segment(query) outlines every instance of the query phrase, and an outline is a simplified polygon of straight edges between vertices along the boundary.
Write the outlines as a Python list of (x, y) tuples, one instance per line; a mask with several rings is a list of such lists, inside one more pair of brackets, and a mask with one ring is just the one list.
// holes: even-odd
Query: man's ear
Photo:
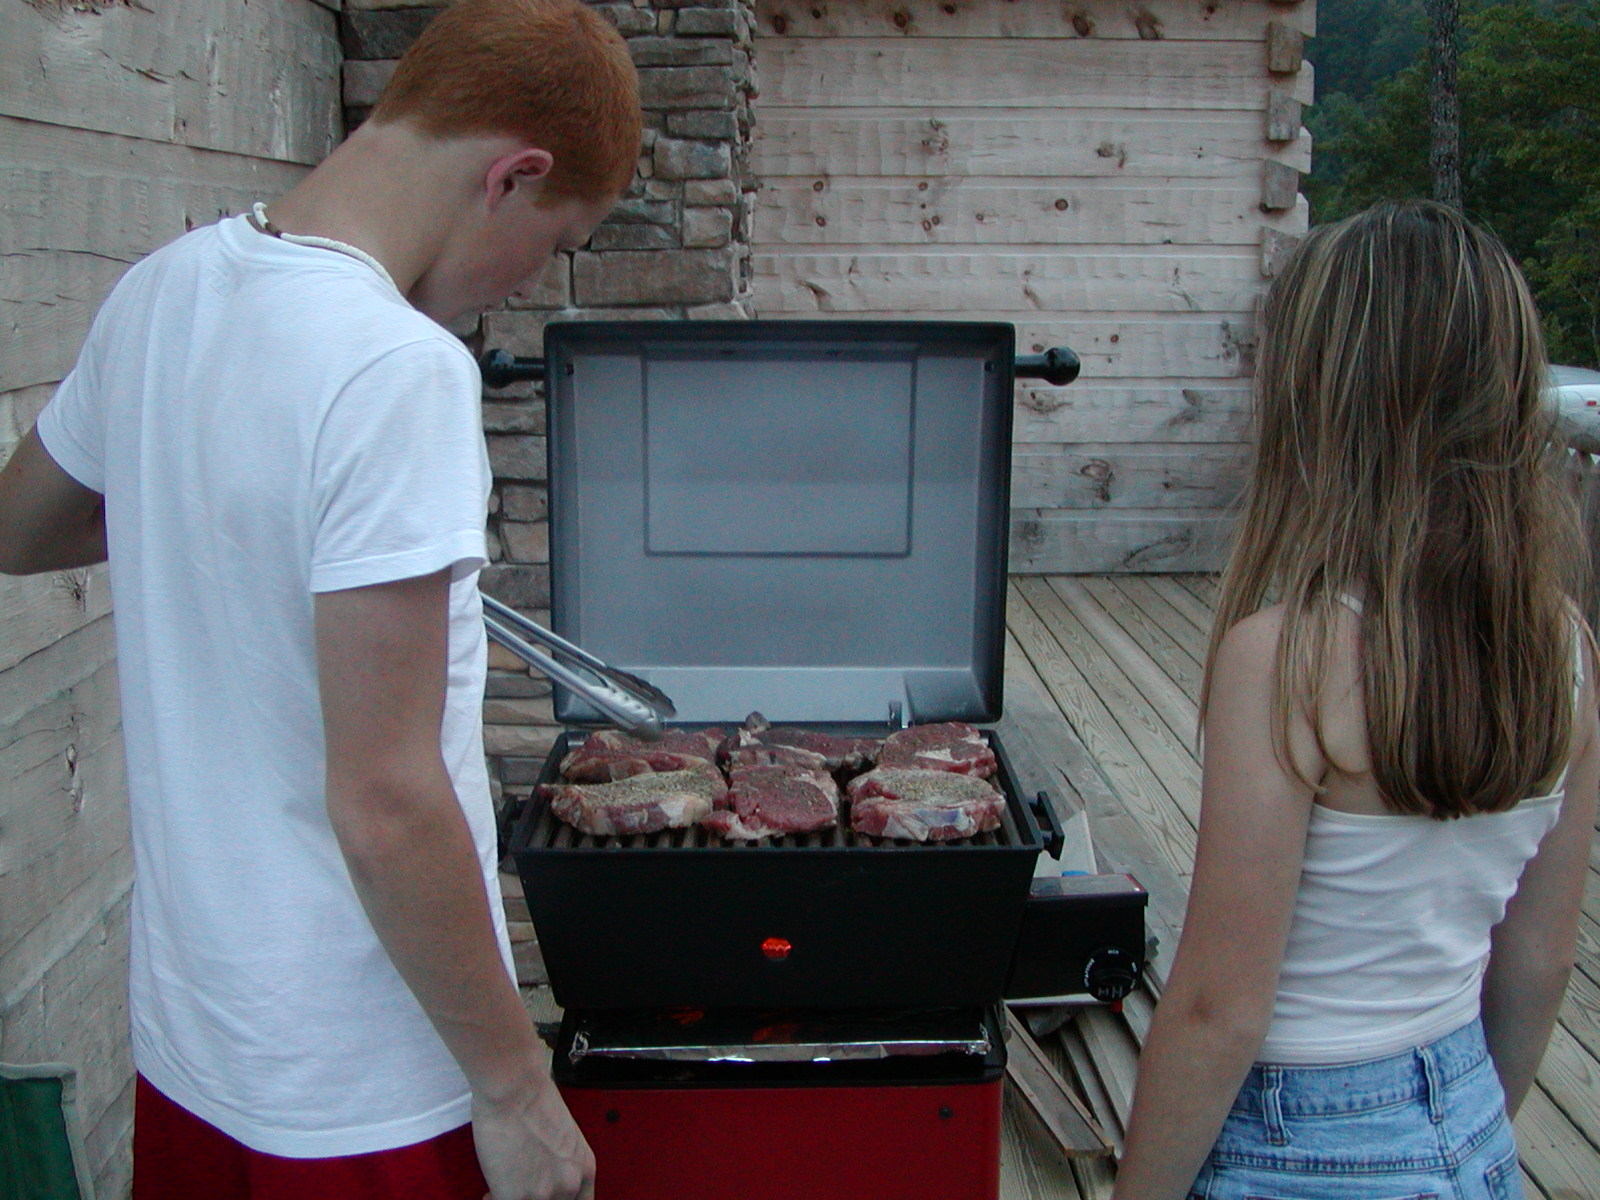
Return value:
[(527, 146), (521, 149), (502, 155), (491, 163), (485, 177), (486, 199), (492, 209), (519, 187), (538, 182), (548, 176), (554, 165), (554, 157), (549, 151), (535, 146)]

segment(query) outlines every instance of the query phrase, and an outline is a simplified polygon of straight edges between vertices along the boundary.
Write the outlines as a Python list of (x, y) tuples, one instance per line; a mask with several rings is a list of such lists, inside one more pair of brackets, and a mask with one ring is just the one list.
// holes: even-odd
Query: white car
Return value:
[(1550, 390), (1560, 413), (1562, 426), (1566, 433), (1569, 447), (1600, 455), (1600, 371), (1569, 366), (1551, 366), (1550, 371)]

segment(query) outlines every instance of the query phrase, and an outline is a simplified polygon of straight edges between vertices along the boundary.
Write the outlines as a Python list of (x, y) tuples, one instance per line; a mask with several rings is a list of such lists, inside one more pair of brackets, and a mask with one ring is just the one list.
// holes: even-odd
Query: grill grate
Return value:
[(1000, 828), (971, 837), (943, 842), (920, 843), (907, 839), (882, 839), (856, 833), (848, 827), (848, 803), (844, 806), (839, 825), (829, 829), (751, 841), (727, 840), (698, 826), (649, 834), (604, 837), (587, 834), (555, 818), (547, 803), (536, 798), (530, 802), (537, 806), (534, 825), (527, 845), (532, 848), (608, 851), (664, 848), (757, 853), (767, 850), (815, 848), (935, 851), (976, 847), (1016, 847), (1028, 844), (1019, 829), (1014, 812), (1015, 802), (1009, 789), (1003, 789), (1008, 797)]

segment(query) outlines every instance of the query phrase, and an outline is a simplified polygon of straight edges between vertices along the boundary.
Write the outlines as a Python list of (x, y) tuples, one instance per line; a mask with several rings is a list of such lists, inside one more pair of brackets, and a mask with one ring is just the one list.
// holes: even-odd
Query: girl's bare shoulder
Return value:
[[(1360, 618), (1342, 604), (1334, 607), (1321, 677), (1311, 680), (1309, 693), (1289, 698), (1288, 731), (1292, 754), (1303, 766), (1318, 761), (1322, 768), (1314, 782), (1348, 797), (1347, 802), (1359, 809), (1378, 802), (1371, 781), (1360, 665)], [(1264, 607), (1233, 625), (1219, 644), (1216, 662), (1218, 680), (1230, 679), (1235, 687), (1273, 691), (1276, 687), (1279, 644), (1284, 634), (1287, 610), (1283, 603)]]
[(1360, 617), (1342, 605), (1335, 608), (1326, 664), (1315, 698), (1316, 727), (1330, 769), (1323, 780), (1322, 804), (1351, 811), (1387, 812), (1371, 774), (1372, 766), (1368, 741), (1361, 666)]

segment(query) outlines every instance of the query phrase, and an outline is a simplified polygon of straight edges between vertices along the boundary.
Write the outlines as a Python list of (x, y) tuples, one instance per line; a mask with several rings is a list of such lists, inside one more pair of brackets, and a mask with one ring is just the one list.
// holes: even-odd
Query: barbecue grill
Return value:
[[(1003, 998), (1082, 993), (1113, 1001), (1133, 986), (1143, 959), (1143, 891), (1127, 876), (1066, 878), (1039, 865), (1061, 851), (1062, 833), (1048, 796), (1027, 790), (991, 730), (1006, 811), (999, 830), (953, 843), (924, 844), (869, 838), (845, 828), (741, 844), (696, 830), (595, 839), (561, 824), (536, 792), (515, 823), (510, 841), (556, 998), (566, 1011), (554, 1072), (600, 1163), (599, 1200), (657, 1197), (990, 1197), (997, 1193)], [(778, 724), (873, 737), (916, 722), (995, 722), (1001, 712), (1013, 379), (1028, 372), (1065, 384), (1077, 373), (1070, 351), (1016, 359), (1012, 326), (993, 322), (575, 322), (546, 329), (546, 360), (485, 359), (490, 384), (539, 375), (548, 383), (552, 624), (559, 633), (670, 696), (680, 725), (734, 727), (756, 709)], [(565, 725), (584, 727), (605, 717), (580, 692), (557, 682), (554, 711)], [(539, 780), (552, 783), (580, 731), (560, 736)], [(921, 1130), (902, 1146), (888, 1130)]]

